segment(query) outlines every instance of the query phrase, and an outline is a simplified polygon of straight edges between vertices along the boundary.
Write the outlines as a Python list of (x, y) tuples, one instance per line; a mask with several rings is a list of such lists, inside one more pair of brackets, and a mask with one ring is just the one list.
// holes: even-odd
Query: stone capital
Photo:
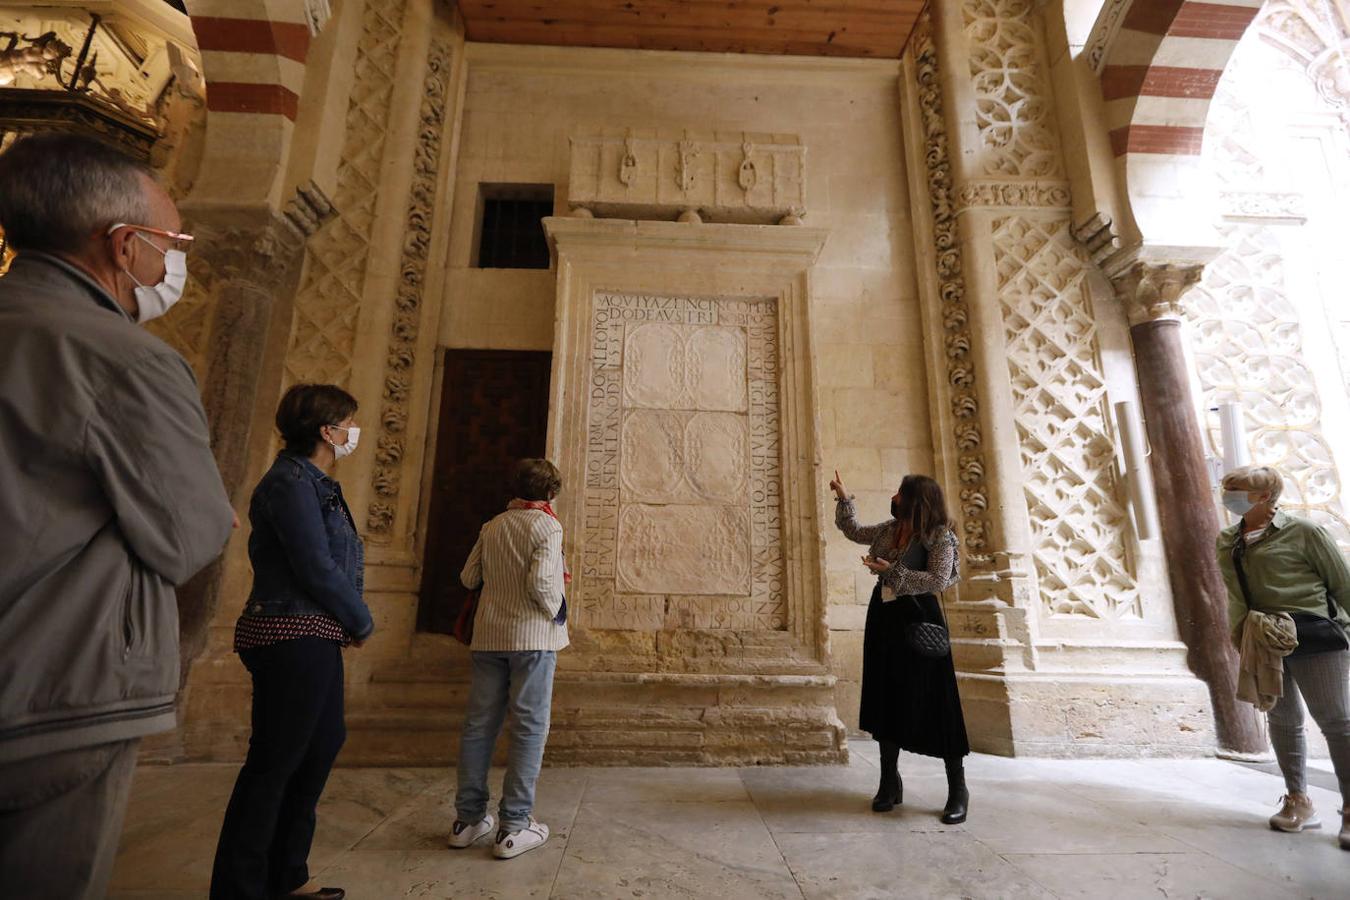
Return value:
[(287, 218), (267, 208), (239, 208), (195, 207), (184, 205), (181, 209), (185, 226), (196, 238), (189, 258), (193, 274), (209, 291), (222, 284), (242, 282), (264, 288), (269, 294), (279, 285), (287, 283), (296, 272), (303, 258), (304, 236)]
[(1113, 279), (1113, 285), (1122, 303), (1131, 326), (1164, 319), (1180, 319), (1183, 310), (1181, 296), (1200, 279), (1205, 266), (1192, 263), (1180, 264), (1161, 262), (1141, 262), (1134, 263)]

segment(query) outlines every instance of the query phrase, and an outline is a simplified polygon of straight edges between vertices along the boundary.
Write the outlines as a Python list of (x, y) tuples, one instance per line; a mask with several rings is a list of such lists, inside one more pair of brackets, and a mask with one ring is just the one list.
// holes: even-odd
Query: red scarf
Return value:
[[(541, 511), (559, 521), (555, 512), (548, 501), (527, 501), (516, 497), (509, 502), (508, 509), (516, 510), (527, 509)], [(564, 584), (571, 584), (572, 577), (564, 556)]]

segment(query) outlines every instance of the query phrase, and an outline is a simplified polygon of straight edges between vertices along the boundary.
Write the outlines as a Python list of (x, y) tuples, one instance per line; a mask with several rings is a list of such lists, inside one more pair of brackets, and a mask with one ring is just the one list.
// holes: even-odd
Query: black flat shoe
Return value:
[(312, 898), (312, 900), (344, 900), (345, 896), (345, 889), (334, 887), (321, 887), (317, 891), (307, 892), (294, 892), (282, 895), (283, 898)]
[(941, 823), (950, 825), (959, 824), (965, 822), (967, 817), (969, 797), (969, 791), (963, 787), (958, 790), (950, 792), (946, 805), (941, 816)]

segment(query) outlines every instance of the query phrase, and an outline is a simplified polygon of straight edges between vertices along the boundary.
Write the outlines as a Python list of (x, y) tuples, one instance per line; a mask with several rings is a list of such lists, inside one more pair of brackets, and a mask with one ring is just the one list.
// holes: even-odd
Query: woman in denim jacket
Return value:
[(316, 807), (330, 770), (344, 739), (342, 646), (360, 647), (375, 629), (363, 596), (363, 547), (338, 483), (325, 472), (356, 448), (360, 432), (353, 422), (357, 401), (337, 386), (302, 384), (290, 388), (279, 405), (275, 423), (287, 445), (254, 490), (250, 506), (249, 554), (255, 580), (244, 611), (236, 624), (235, 649), (253, 679), (252, 732), (248, 749), (222, 824), (211, 884), (211, 898), (262, 898), (296, 896), (341, 900), (343, 890), (311, 886), (306, 862), (316, 823)]

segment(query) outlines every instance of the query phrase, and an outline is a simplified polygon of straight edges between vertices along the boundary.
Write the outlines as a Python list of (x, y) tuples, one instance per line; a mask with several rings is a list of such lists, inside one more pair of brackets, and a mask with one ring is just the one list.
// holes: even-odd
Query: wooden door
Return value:
[(483, 523), (504, 510), (513, 493), (508, 482), (513, 464), (522, 457), (541, 457), (545, 454), (551, 362), (550, 352), (446, 350), (427, 541), (424, 549), (423, 574), (419, 605), (418, 630), (449, 633), (466, 595), (458, 577)]

